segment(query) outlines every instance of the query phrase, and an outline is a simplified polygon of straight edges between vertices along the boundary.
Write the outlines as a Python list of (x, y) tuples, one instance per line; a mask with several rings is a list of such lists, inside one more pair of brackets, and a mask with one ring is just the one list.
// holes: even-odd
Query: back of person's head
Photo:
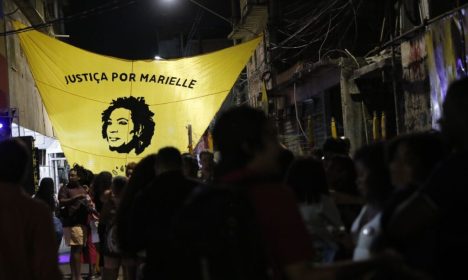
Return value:
[(55, 192), (55, 188), (53, 179), (49, 177), (45, 177), (41, 179), (37, 193), (35, 194), (35, 198), (41, 200), (47, 204), (51, 209), (52, 211), (55, 210), (55, 200), (54, 196)]
[(349, 141), (343, 140), (345, 139), (340, 139), (328, 138), (324, 143), (322, 149), (325, 156), (342, 155), (348, 155), (350, 146), (349, 145)]
[(110, 172), (106, 171), (102, 171), (95, 176), (92, 183), (92, 197), (97, 201), (105, 191), (110, 189), (112, 182), (112, 175)]
[(55, 188), (53, 179), (49, 177), (45, 177), (41, 179), (36, 196), (53, 196), (55, 192)]
[(211, 160), (211, 162), (214, 158), (214, 157), (213, 153), (208, 150), (204, 150), (200, 152), (199, 156), (200, 160), (204, 159)]
[(359, 193), (357, 189), (356, 182), (356, 172), (353, 160), (349, 156), (339, 155), (335, 155), (325, 159), (324, 163), (325, 167), (328, 185), (330, 188), (338, 192), (345, 193), (351, 195), (358, 195)]
[(329, 193), (325, 172), (321, 161), (311, 158), (301, 158), (293, 161), (286, 175), (286, 182), (294, 191), (299, 202), (312, 203), (319, 203), (322, 195), (328, 195)]
[(183, 174), (187, 177), (193, 178), (197, 178), (198, 166), (197, 160), (190, 154), (186, 153), (182, 155), (182, 168)]
[(170, 170), (181, 170), (182, 166), (182, 159), (180, 151), (176, 148), (172, 147), (164, 147), (158, 151), (157, 158), (157, 162), (158, 170), (162, 171), (162, 172)]
[(371, 144), (358, 149), (354, 157), (358, 178), (357, 177), (358, 187), (363, 194), (367, 202), (378, 207), (384, 207), (385, 204), (393, 191), (393, 188), (390, 182), (390, 177), (388, 168), (385, 159), (385, 145), (381, 142)]
[[(407, 176), (408, 178), (399, 179), (400, 182), (405, 181), (416, 186), (424, 183), (437, 165), (448, 155), (448, 150), (442, 138), (441, 133), (434, 131), (403, 135), (398, 137), (389, 142), (387, 146), (387, 160), (391, 170), (392, 175), (392, 181), (396, 181), (393, 177), (398, 176)], [(403, 174), (392, 174), (398, 172)]]
[(464, 78), (452, 83), (449, 88), (443, 104), (443, 114), (440, 121), (442, 132), (452, 147), (459, 150), (468, 150), (468, 78)]
[(287, 173), (290, 168), (291, 165), (295, 159), (294, 153), (290, 150), (284, 147), (280, 150), (279, 158), (279, 162), (280, 168), (278, 176), (279, 176), (281, 181), (284, 180)]
[(131, 177), (128, 181), (128, 186), (126, 191), (130, 192), (129, 194), (133, 199), (134, 194), (138, 192), (148, 185), (156, 176), (157, 164), (157, 154), (150, 154), (137, 163)]
[(150, 154), (137, 163), (133, 171), (132, 175), (128, 180), (127, 184), (121, 196), (116, 218), (117, 224), (117, 235), (119, 242), (120, 250), (125, 253), (134, 254), (139, 250), (131, 247), (132, 241), (131, 230), (128, 228), (131, 222), (131, 211), (136, 195), (149, 185), (152, 180), (156, 177), (156, 168), (157, 170), (156, 162), (157, 154)]
[(71, 169), (71, 170), (69, 171), (74, 170), (79, 178), (79, 184), (82, 185), (90, 186), (91, 182), (92, 183), (94, 176), (94, 175), (91, 171), (76, 163), (75, 163)]
[(13, 139), (6, 140), (0, 141), (0, 182), (10, 183), (15, 184), (21, 184), (24, 179), (24, 177), (28, 170), (28, 164), (31, 160), (31, 156), (26, 147), (24, 143), (19, 140)]
[(128, 178), (124, 176), (115, 176), (112, 181), (112, 191), (115, 196), (120, 197), (122, 193), (127, 185), (128, 181)]
[(263, 111), (246, 106), (242, 106), (232, 108), (223, 113), (216, 121), (213, 130), (213, 140), (215, 149), (220, 152), (220, 160), (219, 167), (224, 171), (217, 170), (222, 173), (234, 169), (244, 167), (254, 156), (255, 152), (263, 149), (264, 145), (264, 138), (268, 128), (268, 121), (266, 116)]
[(125, 174), (127, 177), (131, 177), (132, 174), (137, 164), (136, 162), (130, 162), (126, 164), (125, 169)]
[(82, 185), (88, 186), (89, 187), (93, 181), (94, 177), (94, 173), (90, 170), (89, 169), (85, 169), (85, 177), (80, 180)]

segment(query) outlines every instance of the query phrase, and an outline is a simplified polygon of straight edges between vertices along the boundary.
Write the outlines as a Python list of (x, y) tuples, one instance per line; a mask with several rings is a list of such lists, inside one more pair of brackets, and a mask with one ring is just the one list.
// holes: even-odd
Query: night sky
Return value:
[[(127, 59), (152, 59), (157, 53), (157, 41), (177, 37), (182, 32), (185, 38), (190, 30), (200, 8), (188, 0), (137, 0), (135, 4), (125, 5), (129, 0), (69, 0), (69, 5), (65, 10), (65, 15), (72, 15), (84, 11), (88, 11), (107, 4), (111, 4), (101, 12), (65, 23), (66, 33), (71, 37), (63, 40), (73, 45), (97, 53)], [(214, 38), (226, 38), (232, 29), (228, 23), (207, 12), (203, 12), (195, 38), (209, 39)], [(230, 0), (196, 0), (207, 7), (230, 19)]]

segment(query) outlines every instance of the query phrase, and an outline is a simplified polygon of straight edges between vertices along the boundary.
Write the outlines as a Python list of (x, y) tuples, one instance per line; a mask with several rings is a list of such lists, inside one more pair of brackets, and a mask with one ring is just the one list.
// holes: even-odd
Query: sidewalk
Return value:
[[(71, 279), (71, 274), (69, 262), (70, 256), (70, 247), (66, 245), (64, 241), (62, 239), (62, 242), (59, 248), (59, 267), (62, 272), (64, 280), (68, 280)], [(81, 268), (81, 275), (83, 279), (83, 280), (87, 280), (89, 276), (89, 264), (85, 263), (82, 263)], [(123, 274), (121, 268), (120, 270), (118, 280), (123, 280)], [(95, 280), (100, 280), (101, 278), (96, 276)]]
[[(70, 247), (65, 245), (65, 241), (64, 243), (62, 239), (62, 242), (59, 249), (59, 267), (64, 277), (63, 279), (71, 279), (71, 275), (69, 262), (70, 256)], [(81, 267), (82, 274), (81, 274), (83, 279), (87, 279), (89, 275), (89, 265), (83, 263)]]

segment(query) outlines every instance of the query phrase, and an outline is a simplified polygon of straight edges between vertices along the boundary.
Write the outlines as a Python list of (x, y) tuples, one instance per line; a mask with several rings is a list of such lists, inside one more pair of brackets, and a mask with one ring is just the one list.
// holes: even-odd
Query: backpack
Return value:
[(171, 279), (230, 280), (258, 280), (269, 279), (265, 246), (255, 216), (255, 211), (249, 199), (246, 187), (240, 186), (204, 186), (198, 187), (180, 212), (175, 216), (171, 233), (171, 254), (177, 263), (173, 270), (179, 274)]

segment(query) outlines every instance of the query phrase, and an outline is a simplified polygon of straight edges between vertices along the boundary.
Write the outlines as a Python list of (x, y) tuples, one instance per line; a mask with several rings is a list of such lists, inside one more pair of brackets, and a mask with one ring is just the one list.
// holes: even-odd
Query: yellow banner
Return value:
[[(63, 150), (70, 164), (78, 163), (95, 172), (110, 171), (117, 175), (123, 173), (125, 164), (131, 161), (137, 161), (164, 146), (173, 146), (183, 151), (187, 151), (188, 141), (187, 126), (191, 124), (194, 140), (199, 139), (216, 113), (259, 42), (260, 38), (232, 47), (205, 55), (175, 60), (131, 61), (95, 54), (72, 46), (36, 31), (19, 33), (21, 44), (28, 61), (37, 86)], [(17, 30), (25, 26), (15, 21), (14, 26)]]

